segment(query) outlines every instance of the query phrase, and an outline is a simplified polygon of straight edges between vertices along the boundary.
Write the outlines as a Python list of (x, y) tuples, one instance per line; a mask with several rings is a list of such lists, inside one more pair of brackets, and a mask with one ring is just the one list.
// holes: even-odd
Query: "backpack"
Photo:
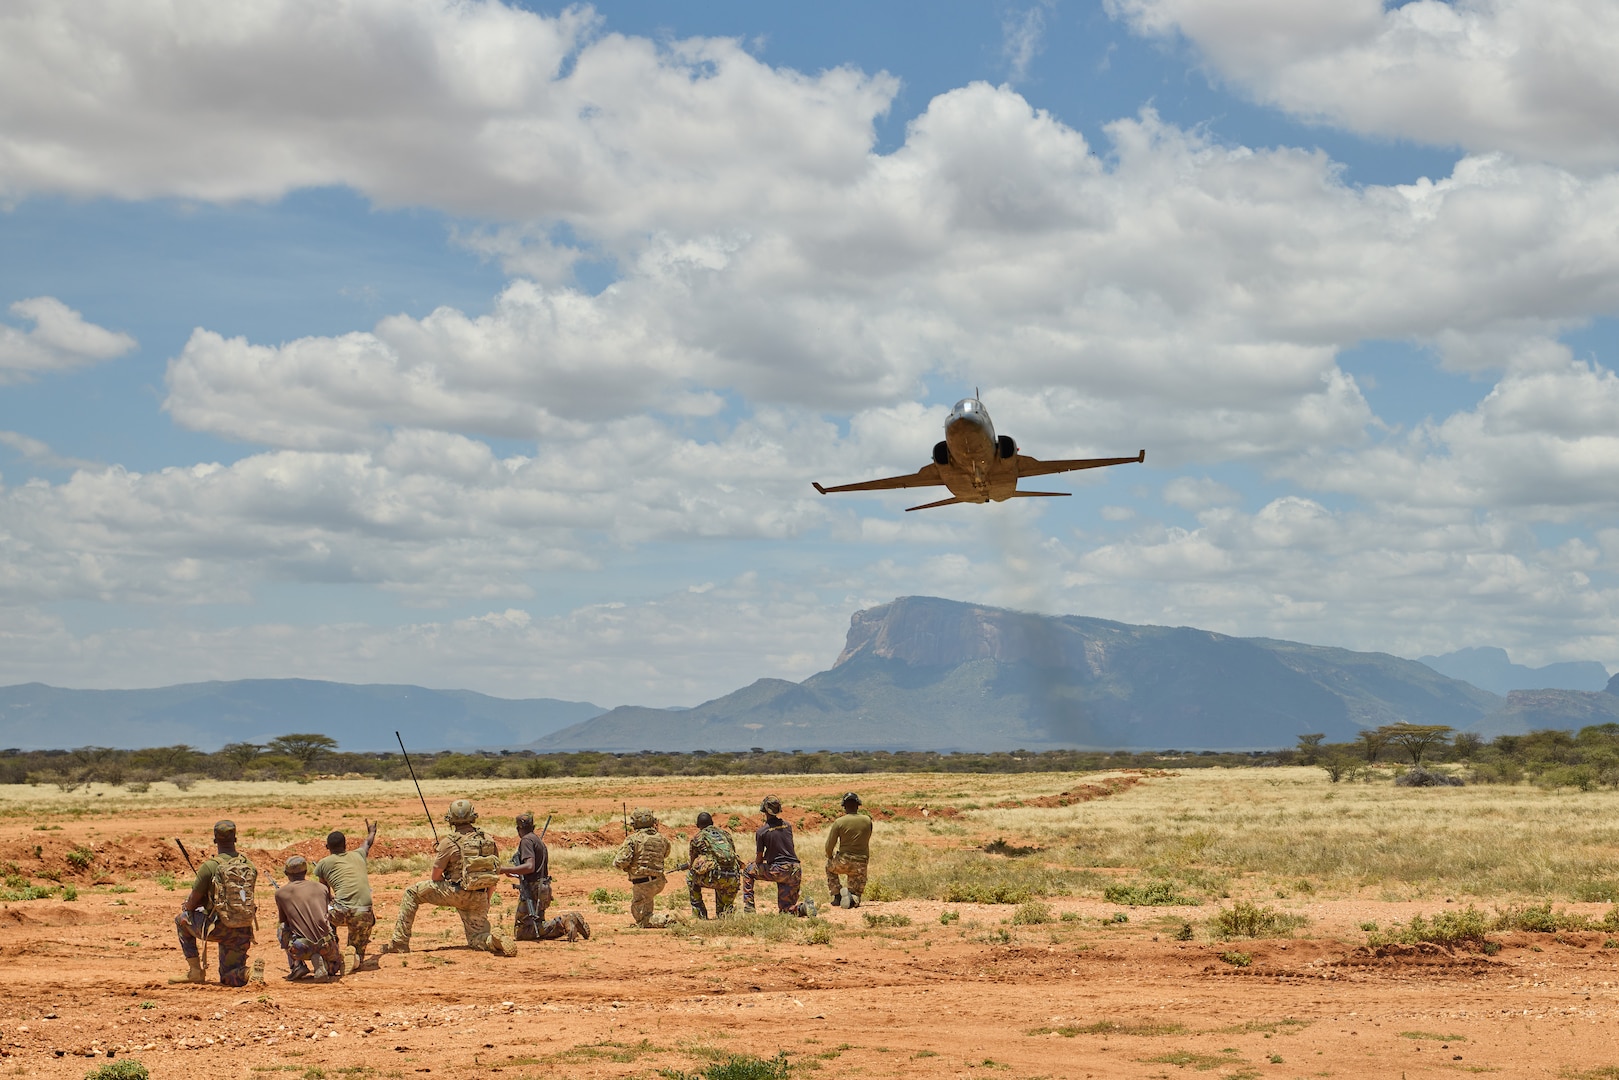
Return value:
[(714, 828), (706, 834), (709, 849), (719, 872), (727, 874), (734, 873), (740, 869), (740, 861), (730, 836), (721, 829)]
[(474, 829), (466, 833), (457, 832), (453, 835), (462, 857), (462, 872), (459, 884), (463, 890), (471, 891), (493, 889), (499, 882), (499, 876), (496, 872), (498, 861), (496, 857), (496, 846), (481, 829)]
[(257, 874), (256, 868), (244, 855), (219, 855), (210, 885), (209, 906), (216, 924), (228, 928), (242, 928), (254, 925), (256, 918), (256, 905), (254, 896)]

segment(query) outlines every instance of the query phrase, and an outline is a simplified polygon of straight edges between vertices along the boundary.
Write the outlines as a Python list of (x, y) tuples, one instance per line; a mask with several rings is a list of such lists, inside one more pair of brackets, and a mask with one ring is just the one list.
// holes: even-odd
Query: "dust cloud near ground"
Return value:
[[(412, 951), (332, 983), (290, 982), (275, 942), (270, 881), (262, 877), (258, 945), (266, 980), (241, 989), (207, 985), (169, 985), (184, 967), (171, 924), (190, 879), (171, 837), (201, 855), (216, 817), (237, 821), (243, 850), (268, 871), (293, 851), (315, 855), (333, 827), (360, 838), (366, 818), (382, 821), (374, 869), (378, 944), (387, 938), (403, 887), (424, 876), (431, 835), (410, 785), (333, 778), (305, 785), (201, 784), (188, 791), (0, 789), (0, 860), (6, 875), (0, 935), (0, 1076), (81, 1077), (112, 1060), (140, 1060), (158, 1080), (230, 1077), (648, 1077), (703, 1074), (735, 1058), (779, 1060), (790, 1077), (1157, 1077), (1452, 1076), (1465, 1071), (1520, 1076), (1609, 1077), (1618, 1058), (1619, 937), (1604, 928), (1617, 868), (1608, 829), (1616, 796), (1519, 788), (1411, 790), (1380, 783), (1329, 785), (1317, 769), (1112, 775), (648, 778), (427, 784), (434, 813), (465, 793), (509, 855), (516, 812), (551, 814), (556, 907), (585, 913), (590, 941), (522, 943), (514, 960), (466, 950), (454, 912), (423, 908)], [(817, 921), (773, 916), (645, 931), (630, 926), (623, 878), (607, 866), (625, 804), (653, 806), (678, 844), (700, 808), (742, 833), (758, 821), (758, 797), (777, 792), (798, 829), (808, 894), (824, 904)], [(843, 790), (858, 789), (877, 823), (871, 902), (855, 911), (826, 908), (820, 840)], [(1376, 940), (1419, 917), (1544, 903), (1587, 928), (1552, 932), (1492, 931), (1487, 939), (1453, 946)], [(1281, 918), (1287, 937), (1222, 937), (1218, 916), (1244, 900)], [(491, 916), (509, 929), (515, 893), (504, 887)], [(670, 910), (686, 911), (683, 874), (670, 873)], [(1118, 901), (1157, 883), (1155, 906)]]

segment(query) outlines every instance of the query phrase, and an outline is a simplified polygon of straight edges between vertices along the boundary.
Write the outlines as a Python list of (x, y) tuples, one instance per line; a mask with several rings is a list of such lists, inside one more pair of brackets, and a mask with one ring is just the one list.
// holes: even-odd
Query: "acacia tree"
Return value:
[(296, 759), (307, 769), (312, 766), (315, 760), (322, 754), (335, 750), (338, 745), (336, 740), (323, 734), (313, 733), (299, 733), (279, 736), (271, 740), (267, 748), (272, 754), (283, 755)]
[(219, 752), (222, 756), (237, 766), (243, 768), (250, 764), (265, 749), (262, 745), (249, 742), (234, 742), (224, 745)]
[(1325, 733), (1299, 735), (1297, 747), (1301, 763), (1307, 765), (1316, 764), (1320, 751), (1320, 747), (1326, 737)]
[(1424, 756), (1430, 751), (1447, 743), (1454, 728), (1448, 725), (1423, 725), (1400, 722), (1379, 728), (1388, 742), (1392, 742), (1404, 748), (1410, 756), (1414, 765), (1420, 765)]
[(1364, 729), (1359, 733), (1358, 740), (1369, 764), (1375, 764), (1379, 755), (1388, 742), (1385, 727), (1375, 729)]

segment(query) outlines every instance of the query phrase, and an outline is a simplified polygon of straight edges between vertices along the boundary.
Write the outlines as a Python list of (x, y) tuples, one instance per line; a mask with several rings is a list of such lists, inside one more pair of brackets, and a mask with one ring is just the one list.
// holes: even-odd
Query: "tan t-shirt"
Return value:
[(291, 929), (294, 935), (310, 941), (317, 941), (325, 937), (331, 929), (328, 911), (328, 892), (325, 884), (307, 879), (288, 882), (275, 892), (276, 903), (279, 919)]
[(869, 847), (873, 824), (869, 817), (859, 814), (845, 814), (833, 822), (829, 829), (826, 842), (826, 854), (829, 859), (838, 854), (869, 858)]

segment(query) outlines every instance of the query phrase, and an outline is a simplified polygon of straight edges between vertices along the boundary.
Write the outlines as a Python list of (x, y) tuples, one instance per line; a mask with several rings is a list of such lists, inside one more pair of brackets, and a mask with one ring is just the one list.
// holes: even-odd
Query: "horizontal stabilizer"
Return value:
[(1020, 490), (1014, 492), (1012, 497), (1067, 497), (1071, 495), (1071, 492), (1058, 492), (1024, 491)]
[(964, 502), (965, 500), (953, 497), (951, 498), (907, 508), (907, 512)]

